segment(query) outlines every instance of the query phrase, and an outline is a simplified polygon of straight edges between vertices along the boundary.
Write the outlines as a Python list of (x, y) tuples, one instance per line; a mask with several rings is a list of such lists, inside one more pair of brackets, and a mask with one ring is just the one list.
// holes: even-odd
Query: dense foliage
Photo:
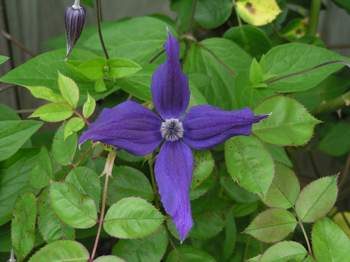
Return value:
[[(0, 77), (1, 82), (22, 87), (44, 103), (28, 117), (19, 116), (14, 109), (0, 104), (0, 260), (5, 261), (12, 255), (19, 261), (96, 261), (100, 262), (215, 261), (290, 261), (349, 262), (350, 240), (350, 213), (345, 210), (349, 199), (350, 147), (350, 89), (349, 58), (327, 49), (317, 34), (318, 16), (322, 6), (320, 0), (172, 0), (168, 3), (176, 14), (175, 19), (161, 14), (104, 22), (102, 28), (105, 50), (101, 46), (102, 38), (95, 26), (85, 28), (70, 56), (65, 60), (65, 35), (48, 41), (49, 50), (31, 59)], [(254, 125), (252, 136), (235, 136), (213, 149), (193, 152), (195, 163), (190, 196), (194, 225), (187, 239), (182, 244), (171, 218), (163, 211), (154, 177), (153, 166), (158, 153), (141, 156), (90, 141), (78, 146), (79, 136), (103, 110), (131, 99), (153, 110), (150, 87), (152, 74), (165, 59), (163, 45), (167, 38), (167, 29), (180, 41), (182, 67), (189, 80), (191, 93), (190, 106), (209, 104), (229, 111), (249, 107), (257, 114), (269, 114), (268, 118)], [(320, 175), (322, 157), (333, 160), (337, 165), (336, 170), (326, 170)], [(333, 0), (350, 13), (348, 0)], [(313, 172), (305, 170), (304, 158), (311, 158)], [(96, 8), (94, 1), (82, 1), (86, 8)], [(0, 55), (0, 63), (5, 63), (8, 58)]]

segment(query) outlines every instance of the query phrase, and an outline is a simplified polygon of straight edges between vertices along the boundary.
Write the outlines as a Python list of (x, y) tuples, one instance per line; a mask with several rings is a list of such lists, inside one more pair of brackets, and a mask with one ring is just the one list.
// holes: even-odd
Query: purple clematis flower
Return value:
[(232, 136), (241, 135), (251, 135), (252, 125), (268, 116), (264, 115), (257, 116), (248, 108), (235, 111), (224, 111), (209, 105), (201, 105), (192, 107), (187, 113), (186, 110), (189, 104), (190, 94), (188, 80), (182, 71), (179, 59), (179, 45), (175, 37), (169, 33), (165, 46), (167, 57), (166, 62), (160, 65), (153, 75), (152, 82), (152, 91), (153, 101), (157, 114), (133, 101), (126, 101), (111, 109), (104, 109), (97, 119), (80, 138), (80, 144), (87, 140), (98, 141), (123, 149), (137, 155), (145, 155), (151, 153), (161, 144), (161, 148), (155, 163), (155, 175), (162, 203), (166, 211), (172, 218), (175, 224), (181, 240), (185, 239), (193, 224), (189, 196), (192, 179), (193, 162), (192, 149), (200, 150), (210, 148), (225, 141)]

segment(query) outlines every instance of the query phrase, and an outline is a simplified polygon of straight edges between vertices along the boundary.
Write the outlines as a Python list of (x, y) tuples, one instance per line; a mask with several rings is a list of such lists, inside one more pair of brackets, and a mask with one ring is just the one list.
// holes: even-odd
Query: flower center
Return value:
[(162, 122), (160, 130), (163, 138), (168, 141), (176, 141), (183, 137), (184, 131), (182, 122), (178, 119), (172, 118), (168, 119), (167, 119), (163, 122)]

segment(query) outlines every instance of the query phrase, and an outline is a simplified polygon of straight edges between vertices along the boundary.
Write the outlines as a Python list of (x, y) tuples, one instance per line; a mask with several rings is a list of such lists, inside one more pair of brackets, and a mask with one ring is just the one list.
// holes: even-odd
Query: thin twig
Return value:
[(10, 35), (10, 34), (3, 30), (1, 30), (1, 33), (4, 38), (10, 41), (16, 46), (23, 52), (27, 54), (32, 57), (36, 56), (35, 55), (34, 52), (33, 52), (30, 50), (22, 43), (17, 39)]
[(97, 251), (98, 243), (99, 245), (100, 236), (102, 229), (102, 225), (103, 225), (106, 206), (107, 200), (108, 187), (109, 179), (112, 175), (112, 171), (114, 163), (116, 156), (116, 151), (112, 150), (108, 155), (103, 173), (105, 175), (105, 179), (103, 193), (100, 214), (98, 222), (98, 228), (96, 237), (94, 243), (93, 249), (90, 257), (88, 261), (93, 262), (95, 256)]
[(76, 110), (74, 110), (74, 114), (83, 120), (86, 125), (89, 126), (90, 124), (90, 123), (87, 118), (86, 118), (80, 113)]
[(97, 16), (97, 25), (98, 33), (102, 49), (103, 49), (104, 54), (107, 60), (108, 58), (109, 60), (109, 55), (104, 41), (101, 27), (102, 13), (101, 0), (96, 0)]
[[(305, 229), (301, 220), (298, 215), (296, 215), (298, 223), (301, 229), (305, 239), (308, 250), (309, 255), (312, 256), (313, 256), (312, 250), (309, 238), (308, 237)], [(294, 208), (294, 210), (296, 214), (296, 210)]]
[(197, 5), (197, 0), (193, 0), (192, 3), (191, 13), (190, 17), (189, 28), (189, 32), (193, 33), (194, 23), (195, 21), (194, 16), (195, 18), (195, 13)]
[(341, 215), (344, 220), (345, 223), (350, 230), (350, 223), (346, 216), (345, 216), (344, 212), (340, 212)]

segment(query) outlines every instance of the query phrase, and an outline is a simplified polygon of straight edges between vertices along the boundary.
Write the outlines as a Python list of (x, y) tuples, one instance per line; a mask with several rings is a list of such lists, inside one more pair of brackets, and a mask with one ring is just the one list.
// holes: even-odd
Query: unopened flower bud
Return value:
[(72, 51), (72, 50), (74, 46), (78, 40), (82, 32), (85, 23), (86, 11), (84, 7), (80, 6), (80, 0), (75, 0), (73, 6), (67, 8), (65, 12), (65, 24), (67, 39), (67, 52), (66, 57), (68, 57)]

